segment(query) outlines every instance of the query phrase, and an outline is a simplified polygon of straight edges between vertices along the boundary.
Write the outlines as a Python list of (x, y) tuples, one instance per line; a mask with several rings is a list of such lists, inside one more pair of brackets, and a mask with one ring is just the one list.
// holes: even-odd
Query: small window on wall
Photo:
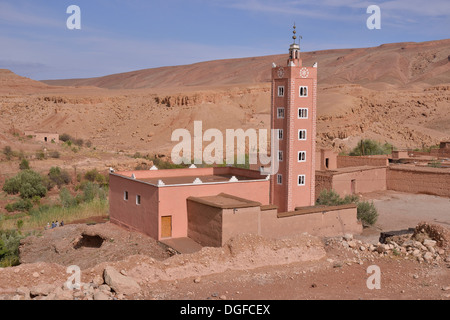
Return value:
[(306, 130), (304, 129), (300, 129), (298, 132), (298, 139), (301, 140), (306, 140)]
[(282, 175), (281, 174), (277, 174), (277, 184), (281, 185), (282, 183)]
[(307, 119), (308, 117), (308, 109), (306, 108), (299, 108), (298, 111), (298, 119)]
[(306, 86), (300, 86), (299, 89), (299, 96), (302, 97), (307, 97), (308, 95), (308, 87)]
[(304, 186), (305, 184), (305, 175), (298, 175), (298, 186)]
[(128, 191), (124, 191), (124, 200), (126, 200), (127, 202), (128, 198)]
[(282, 108), (277, 108), (277, 118), (280, 119), (284, 119), (285, 115), (285, 110), (282, 106)]
[(306, 160), (306, 152), (304, 151), (299, 151), (298, 154), (298, 162), (305, 162)]
[(141, 196), (140, 195), (136, 195), (136, 205), (140, 205), (141, 203)]
[(278, 151), (278, 159), (279, 161), (283, 161), (283, 151)]
[(283, 140), (283, 129), (278, 129), (278, 138), (279, 140)]
[(284, 86), (278, 86), (278, 97), (284, 97)]

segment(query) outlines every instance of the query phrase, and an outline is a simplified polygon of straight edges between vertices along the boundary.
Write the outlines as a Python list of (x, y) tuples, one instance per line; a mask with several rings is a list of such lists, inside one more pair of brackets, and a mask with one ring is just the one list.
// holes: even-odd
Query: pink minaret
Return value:
[(315, 204), (315, 153), (316, 131), (316, 107), (317, 85), (317, 63), (312, 67), (303, 67), (300, 55), (300, 45), (296, 43), (297, 37), (294, 24), (293, 38), (294, 42), (290, 45), (289, 56), (286, 66), (273, 66), (272, 71), (271, 118), (271, 128), (278, 130), (277, 138), (279, 139), (279, 153), (272, 156), (279, 160), (279, 171), (271, 176), (270, 204), (278, 205), (278, 212), (294, 211), (296, 207), (311, 206)]

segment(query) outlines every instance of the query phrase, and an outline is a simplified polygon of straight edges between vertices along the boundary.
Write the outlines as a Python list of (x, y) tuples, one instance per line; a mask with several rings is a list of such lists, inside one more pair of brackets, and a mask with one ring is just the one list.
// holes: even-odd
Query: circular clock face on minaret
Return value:
[(309, 76), (309, 72), (307, 68), (301, 68), (300, 71), (300, 77), (303, 78), (307, 78)]
[(285, 68), (281, 67), (279, 68), (277, 73), (279, 78), (282, 78), (284, 75), (284, 69)]

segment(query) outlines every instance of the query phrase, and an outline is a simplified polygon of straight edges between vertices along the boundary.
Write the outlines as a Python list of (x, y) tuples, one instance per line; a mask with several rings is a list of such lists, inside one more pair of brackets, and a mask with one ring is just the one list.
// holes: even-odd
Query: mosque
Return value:
[(332, 207), (315, 207), (316, 127), (317, 93), (317, 62), (309, 67), (302, 64), (300, 49), (294, 25), (293, 42), (289, 48), (289, 55), (285, 65), (272, 65), (271, 76), (271, 128), (276, 130), (279, 148), (275, 154), (271, 154), (272, 161), (278, 161), (278, 172), (266, 175), (263, 170), (254, 170), (231, 167), (188, 168), (159, 170), (155, 167), (149, 170), (110, 172), (110, 221), (125, 228), (143, 233), (159, 241), (188, 238), (204, 246), (221, 246), (231, 237), (241, 234), (255, 234), (275, 238), (282, 238), (305, 232), (320, 236), (334, 236), (346, 233), (362, 233), (362, 225), (357, 219), (357, 213), (355, 204)]

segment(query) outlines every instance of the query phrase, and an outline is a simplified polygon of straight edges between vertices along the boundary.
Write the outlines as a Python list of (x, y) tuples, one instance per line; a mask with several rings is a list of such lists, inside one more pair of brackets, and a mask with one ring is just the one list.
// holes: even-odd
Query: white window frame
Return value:
[(128, 201), (128, 191), (124, 191), (124, 200), (127, 201)]
[(136, 205), (141, 205), (141, 196), (140, 195), (136, 195)]
[[(300, 86), (299, 89), (299, 97), (308, 97), (309, 91), (308, 86)], [(301, 92), (302, 92), (302, 88), (306, 88), (306, 95), (302, 95)]]
[[(284, 119), (285, 117), (285, 108), (283, 107), (279, 107), (281, 108), (277, 108), (277, 119)], [(282, 116), (280, 116), (280, 111), (282, 111)]]
[[(283, 140), (284, 136), (284, 134), (283, 129), (278, 129), (278, 140)], [(281, 138), (280, 136), (281, 133)]]
[[(298, 151), (298, 158), (297, 156), (298, 162), (306, 162), (306, 151)], [(300, 154), (301, 154), (304, 153), (304, 160), (301, 160), (300, 158)]]
[[(285, 90), (285, 86), (278, 86), (277, 93), (278, 93), (278, 97), (284, 97)], [(281, 88), (281, 93), (280, 91)]]
[(277, 183), (278, 185), (282, 185), (282, 181), (283, 179), (282, 174), (277, 174)]
[(278, 161), (281, 162), (283, 161), (283, 151), (279, 150), (278, 153)]
[[(298, 132), (298, 140), (303, 141), (307, 140), (307, 130), (305, 129), (299, 129)], [(300, 132), (303, 131), (305, 132), (304, 137), (302, 140), (300, 137)]]
[[(309, 111), (308, 108), (298, 108), (298, 114), (297, 112), (298, 118), (299, 119), (308, 119), (309, 115)], [(300, 115), (301, 111), (306, 111), (306, 116), (307, 117), (303, 116)]]
[[(298, 175), (297, 180), (297, 185), (300, 186), (305, 186), (306, 184), (306, 176), (304, 175)], [(300, 177), (303, 177), (302, 182), (304, 183), (300, 184)]]

